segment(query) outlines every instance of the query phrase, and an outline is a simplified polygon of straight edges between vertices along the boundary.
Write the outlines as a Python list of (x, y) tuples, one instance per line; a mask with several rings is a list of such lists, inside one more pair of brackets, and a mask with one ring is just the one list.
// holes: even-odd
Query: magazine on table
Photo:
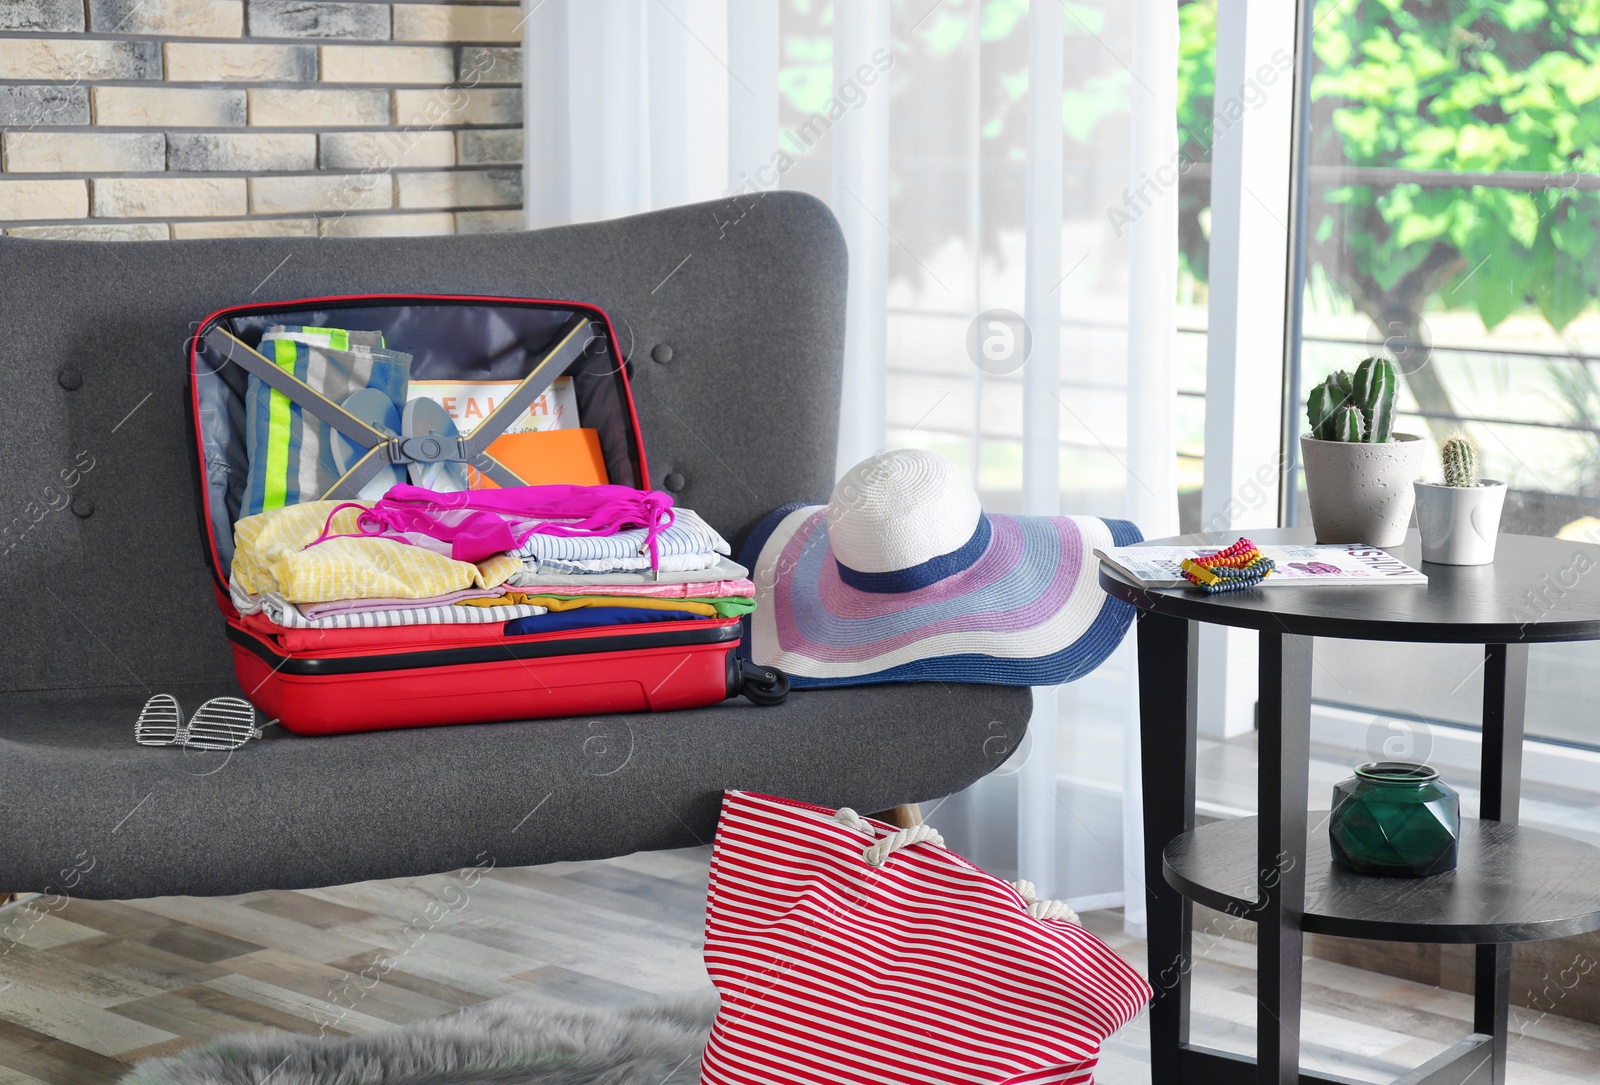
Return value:
[[(1273, 573), (1258, 585), (1262, 587), (1325, 584), (1426, 584), (1427, 576), (1381, 549), (1356, 542), (1352, 544), (1270, 544), (1257, 547), (1275, 566)], [(1151, 588), (1173, 588), (1193, 586), (1182, 574), (1181, 563), (1185, 558), (1197, 558), (1220, 552), (1225, 546), (1186, 547), (1141, 545), (1098, 549), (1095, 554), (1110, 567), (1140, 586)]]

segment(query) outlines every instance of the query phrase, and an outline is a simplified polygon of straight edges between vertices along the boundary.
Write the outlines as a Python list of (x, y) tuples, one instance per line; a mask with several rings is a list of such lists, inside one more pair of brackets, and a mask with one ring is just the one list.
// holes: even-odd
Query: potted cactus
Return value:
[(1456, 565), (1479, 565), (1493, 563), (1498, 531), (1506, 490), (1504, 482), (1480, 479), (1477, 448), (1465, 434), (1456, 434), (1440, 445), (1443, 483), (1414, 482), (1423, 560), (1427, 562)]
[(1412, 481), (1421, 474), (1427, 445), (1417, 436), (1392, 432), (1398, 383), (1394, 364), (1386, 358), (1366, 358), (1352, 374), (1341, 369), (1311, 390), (1306, 404), (1310, 433), (1300, 439), (1313, 526), (1319, 543), (1364, 543), (1385, 548), (1403, 543), (1414, 503)]

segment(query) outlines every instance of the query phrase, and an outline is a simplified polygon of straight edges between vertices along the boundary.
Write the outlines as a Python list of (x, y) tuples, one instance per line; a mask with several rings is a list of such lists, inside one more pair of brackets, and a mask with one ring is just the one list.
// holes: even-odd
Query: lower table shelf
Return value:
[[(1451, 873), (1419, 879), (1359, 875), (1332, 864), (1326, 827), (1327, 811), (1309, 814), (1304, 931), (1376, 940), (1468, 944), (1502, 943), (1564, 937), (1600, 929), (1600, 848), (1542, 830), (1463, 818), (1458, 868)], [(1167, 882), (1189, 899), (1249, 920), (1257, 908), (1257, 818), (1245, 817), (1205, 825), (1171, 840), (1163, 854)]]

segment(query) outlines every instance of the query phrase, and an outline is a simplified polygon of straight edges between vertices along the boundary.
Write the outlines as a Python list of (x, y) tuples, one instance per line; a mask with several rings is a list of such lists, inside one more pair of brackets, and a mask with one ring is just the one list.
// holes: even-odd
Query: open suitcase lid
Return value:
[[(206, 553), (224, 610), (233, 553), (233, 526), (242, 514), (248, 469), (246, 395), (252, 370), (276, 387), (283, 381), (256, 351), (269, 327), (285, 325), (381, 333), (387, 346), (411, 355), (410, 380), (417, 382), (492, 382), (505, 388), (525, 380), (547, 359), (545, 369), (521, 389), (538, 391), (558, 376), (570, 377), (581, 426), (595, 431), (609, 483), (649, 489), (648, 467), (625, 367), (609, 317), (597, 307), (570, 301), (446, 295), (357, 295), (249, 304), (217, 310), (200, 323), (190, 346), (190, 407), (195, 437)], [(325, 402), (309, 409), (367, 447), (357, 429), (371, 431), (355, 419), (341, 420), (339, 407)], [(474, 464), (503, 483), (518, 480), (478, 451)], [(502, 428), (508, 420), (497, 409), (492, 417)], [(368, 459), (387, 455), (379, 446)], [(470, 453), (471, 435), (460, 443)], [(401, 456), (399, 439), (392, 454)]]

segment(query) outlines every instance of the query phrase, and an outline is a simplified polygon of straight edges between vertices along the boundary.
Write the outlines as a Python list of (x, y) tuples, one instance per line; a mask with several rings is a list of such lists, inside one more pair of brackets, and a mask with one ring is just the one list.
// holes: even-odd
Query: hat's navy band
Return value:
[(980, 513), (976, 528), (970, 539), (958, 549), (905, 569), (871, 573), (853, 570), (836, 560), (840, 580), (852, 589), (875, 594), (896, 594), (909, 592), (929, 586), (970, 567), (984, 554), (990, 544), (992, 529), (987, 514)]

